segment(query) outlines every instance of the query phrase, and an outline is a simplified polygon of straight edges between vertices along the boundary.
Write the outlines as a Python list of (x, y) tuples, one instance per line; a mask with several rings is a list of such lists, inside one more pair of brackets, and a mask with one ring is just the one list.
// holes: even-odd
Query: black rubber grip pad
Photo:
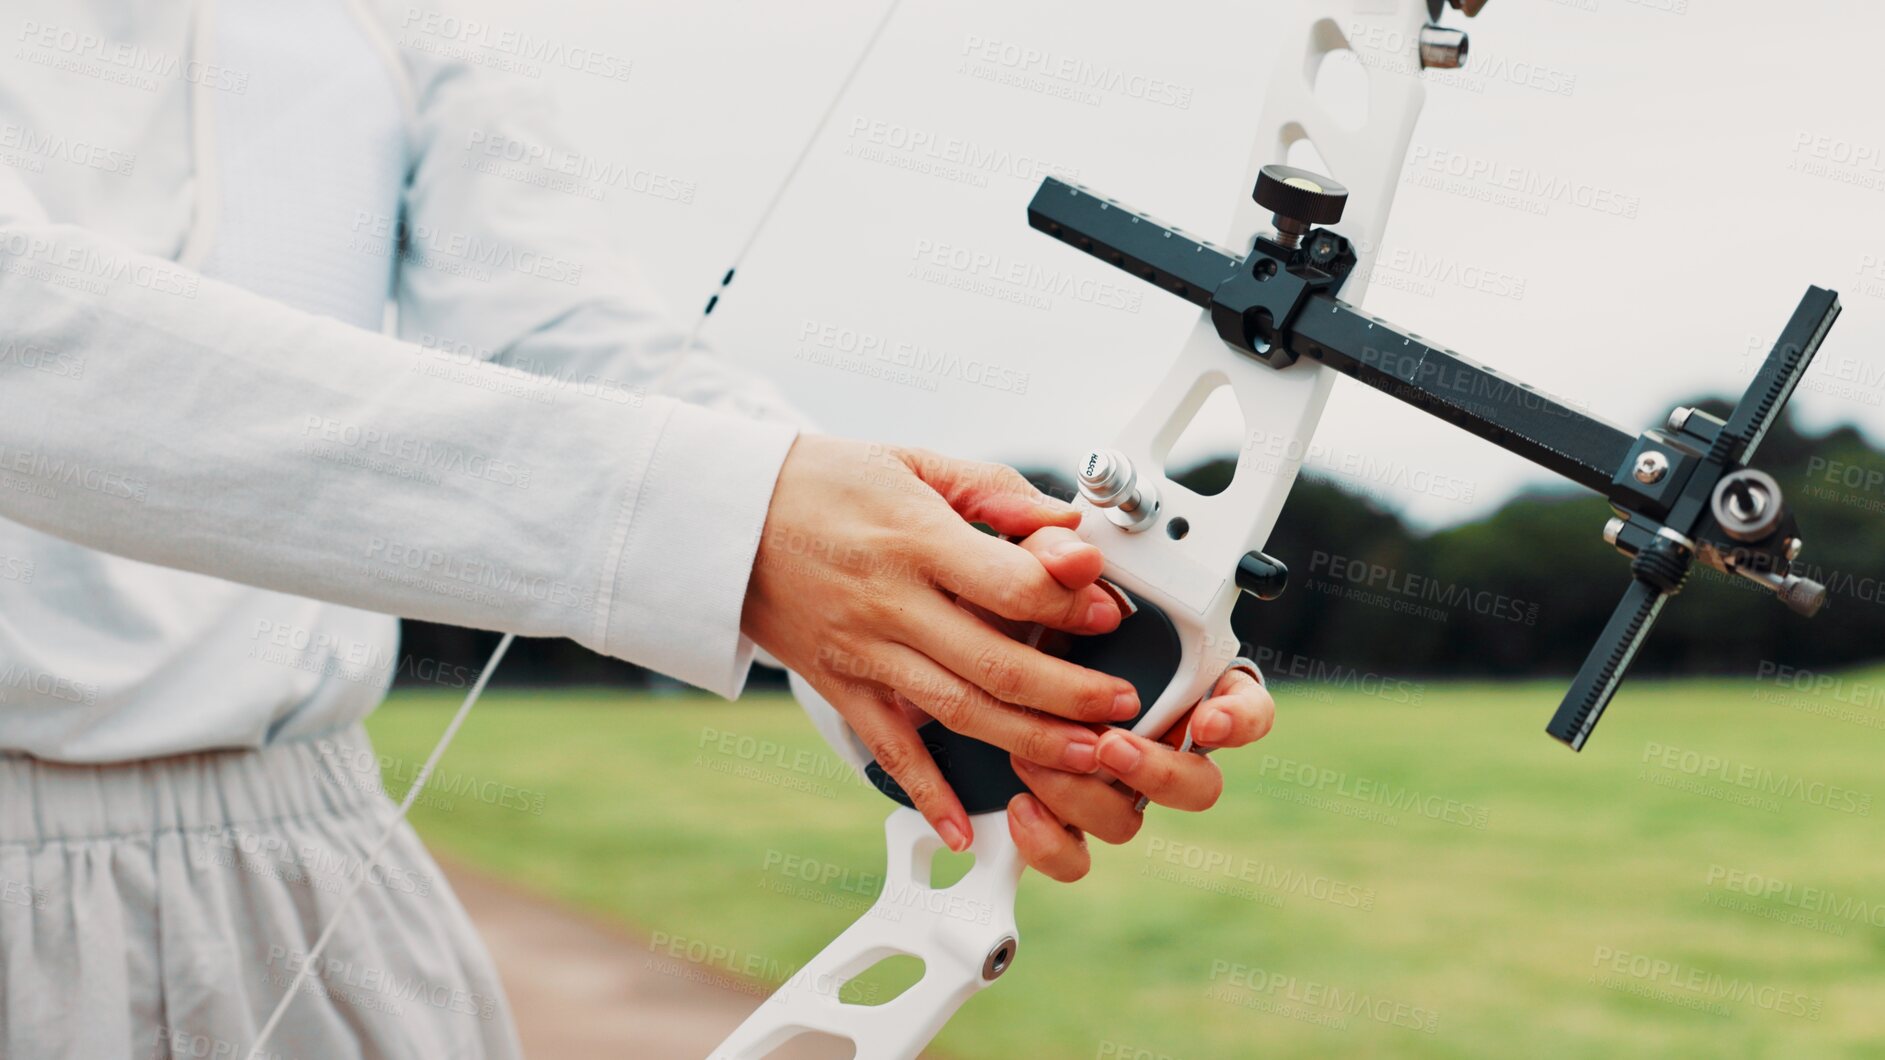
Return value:
[[(1041, 638), (1040, 649), (1080, 665), (1120, 677), (1134, 686), (1141, 700), (1141, 718), (1174, 679), (1182, 654), (1176, 629), (1162, 610), (1129, 593), (1138, 610), (1113, 633), (1095, 636), (1073, 636), (1046, 631)], [(1005, 808), (1010, 799), (1027, 788), (1014, 771), (1007, 751), (962, 735), (932, 720), (917, 730), (968, 813), (977, 814)], [(874, 786), (901, 805), (913, 807), (913, 803), (894, 779), (873, 760), (865, 773)], [(1129, 728), (1138, 721), (1137, 717), (1119, 725)]]

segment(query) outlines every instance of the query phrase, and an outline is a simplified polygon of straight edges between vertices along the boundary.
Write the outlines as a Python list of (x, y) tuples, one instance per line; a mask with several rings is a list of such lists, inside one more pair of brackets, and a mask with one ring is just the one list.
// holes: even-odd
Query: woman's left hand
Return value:
[[(1101, 770), (1094, 774), (1075, 774), (1036, 765), (1011, 756), (1014, 767), (1032, 791), (1015, 796), (1008, 805), (1008, 822), (1012, 836), (1029, 866), (1054, 879), (1068, 883), (1082, 878), (1091, 868), (1085, 837), (1088, 833), (1107, 843), (1122, 844), (1134, 838), (1144, 819), (1137, 807), (1139, 793), (1157, 804), (1191, 812), (1211, 808), (1221, 793), (1224, 779), (1216, 763), (1201, 754), (1178, 751), (1189, 725), (1197, 750), (1240, 747), (1262, 738), (1272, 728), (1275, 704), (1267, 689), (1245, 669), (1231, 669), (1219, 678), (1212, 695), (1179, 719), (1159, 741), (1150, 740), (1119, 728), (1110, 728), (1102, 735), (1098, 750)], [(1129, 791), (1113, 785), (1120, 780)]]

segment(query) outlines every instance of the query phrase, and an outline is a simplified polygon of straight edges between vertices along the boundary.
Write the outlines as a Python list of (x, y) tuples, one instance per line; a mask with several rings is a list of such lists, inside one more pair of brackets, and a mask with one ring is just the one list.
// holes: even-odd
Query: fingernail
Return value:
[(1126, 592), (1104, 578), (1096, 580), (1095, 584), (1112, 598), (1119, 608), (1123, 617), (1130, 617), (1136, 613), (1137, 607)]
[(1077, 539), (1058, 542), (1048, 550), (1048, 555), (1052, 558), (1067, 558), (1089, 547), (1084, 541)]
[(1088, 627), (1098, 627), (1112, 624), (1116, 612), (1112, 606), (1105, 602), (1095, 601), (1087, 610), (1084, 617), (1083, 624)]
[(1131, 772), (1139, 763), (1142, 757), (1140, 750), (1129, 740), (1122, 736), (1101, 740), (1098, 753), (1100, 760), (1107, 768), (1116, 774), (1125, 774)]
[(1021, 794), (1016, 797), (1012, 804), (1015, 813), (1026, 822), (1035, 822), (1041, 818), (1041, 808), (1031, 795)]
[(937, 831), (940, 837), (952, 852), (960, 853), (968, 847), (969, 841), (961, 827), (954, 820), (944, 820), (937, 825)]
[(1221, 711), (1212, 711), (1202, 718), (1194, 737), (1199, 742), (1213, 746), (1217, 745), (1230, 734), (1231, 720), (1228, 715)]
[(1095, 742), (1080, 740), (1069, 744), (1063, 753), (1063, 763), (1070, 770), (1081, 773), (1091, 773), (1097, 769), (1097, 746)]
[(1114, 700), (1112, 716), (1113, 720), (1126, 720), (1136, 717), (1139, 712), (1139, 699), (1135, 691), (1124, 691), (1117, 694)]

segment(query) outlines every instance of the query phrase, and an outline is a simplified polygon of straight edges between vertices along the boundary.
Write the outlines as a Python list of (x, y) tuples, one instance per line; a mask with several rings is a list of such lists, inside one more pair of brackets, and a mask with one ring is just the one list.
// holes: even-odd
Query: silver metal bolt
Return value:
[(1605, 525), (1603, 532), (1603, 538), (1607, 544), (1615, 547), (1621, 531), (1625, 525), (1625, 520), (1619, 517), (1613, 517)]
[(1081, 496), (1096, 507), (1105, 511), (1109, 520), (1130, 532), (1140, 531), (1151, 525), (1158, 511), (1157, 493), (1150, 483), (1141, 483), (1129, 459), (1117, 450), (1097, 449), (1090, 452), (1080, 468), (1077, 483)]
[(1798, 558), (1803, 549), (1803, 540), (1797, 537), (1789, 541), (1786, 552), (1787, 558), (1790, 563)]
[(1456, 69), (1465, 65), (1469, 46), (1467, 34), (1463, 31), (1429, 23), (1421, 29), (1419, 37), (1419, 52), (1421, 67), (1425, 69)]
[(1695, 409), (1686, 407), (1679, 407), (1672, 411), (1667, 420), (1667, 425), (1670, 430), (1680, 432), (1684, 429)]
[(1652, 485), (1660, 481), (1669, 470), (1669, 461), (1661, 451), (1651, 450), (1643, 453), (1634, 464), (1633, 474), (1637, 481), (1647, 485)]
[(1812, 618), (1826, 603), (1828, 594), (1826, 586), (1812, 580), (1794, 576), (1787, 576), (1778, 590), (1778, 595), (1784, 604), (1797, 613)]

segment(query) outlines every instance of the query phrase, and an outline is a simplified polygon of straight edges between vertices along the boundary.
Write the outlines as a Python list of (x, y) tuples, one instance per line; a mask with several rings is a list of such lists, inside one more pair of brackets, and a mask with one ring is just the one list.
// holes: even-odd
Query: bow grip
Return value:
[[(1141, 701), (1140, 714), (1117, 725), (1131, 730), (1147, 717), (1177, 677), (1185, 655), (1178, 628), (1162, 609), (1138, 594), (1122, 589), (1136, 609), (1112, 633), (1090, 636), (1072, 636), (1043, 630), (1039, 648), (1082, 666), (1116, 676), (1133, 685)], [(918, 729), (931, 756), (970, 815), (1005, 809), (1010, 799), (1027, 789), (1013, 768), (1008, 751), (956, 732), (933, 720)], [(873, 760), (866, 766), (865, 775), (877, 789), (901, 805), (914, 808), (914, 803), (895, 780)]]

